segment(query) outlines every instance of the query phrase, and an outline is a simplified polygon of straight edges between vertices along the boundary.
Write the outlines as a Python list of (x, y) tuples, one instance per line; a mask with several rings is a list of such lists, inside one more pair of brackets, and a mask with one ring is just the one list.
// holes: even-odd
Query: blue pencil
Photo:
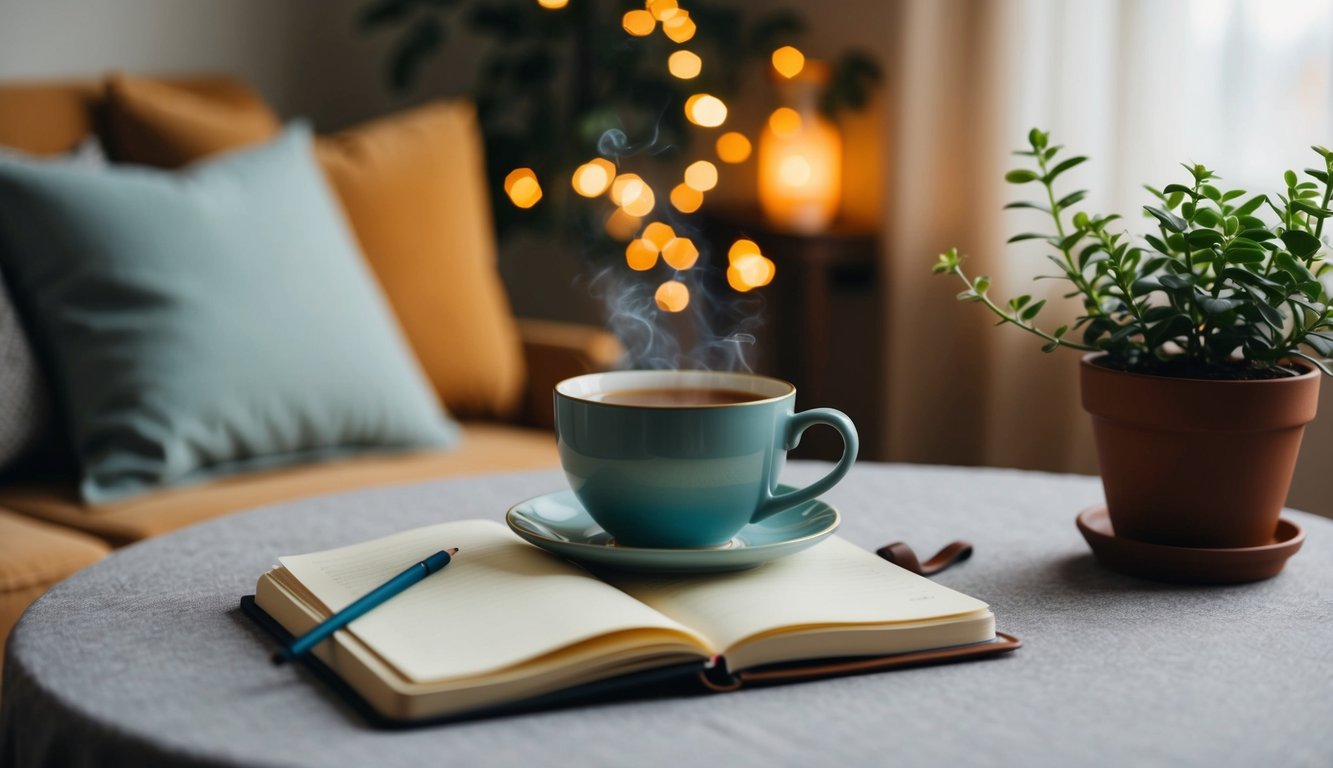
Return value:
[(333, 615), (286, 647), (273, 654), (272, 661), (277, 666), (293, 660), (308, 652), (335, 632), (433, 573), (440, 570), (450, 563), (453, 555), (459, 551), (456, 547), (436, 553), (409, 568)]

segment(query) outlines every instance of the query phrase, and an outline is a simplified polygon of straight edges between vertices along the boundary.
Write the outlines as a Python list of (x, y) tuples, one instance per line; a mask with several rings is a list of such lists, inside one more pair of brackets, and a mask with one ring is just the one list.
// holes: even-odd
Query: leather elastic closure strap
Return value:
[(969, 542), (958, 540), (947, 545), (932, 557), (922, 563), (912, 548), (904, 542), (895, 542), (878, 549), (876, 554), (891, 563), (923, 576), (932, 576), (954, 565), (970, 558), (973, 553), (973, 547)]

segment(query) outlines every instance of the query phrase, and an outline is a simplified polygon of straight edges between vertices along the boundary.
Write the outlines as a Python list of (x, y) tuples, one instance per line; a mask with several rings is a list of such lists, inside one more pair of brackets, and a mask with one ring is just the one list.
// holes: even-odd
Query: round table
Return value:
[[(975, 543), (974, 558), (937, 576), (938, 581), (990, 602), (1000, 629), (1021, 636), (1026, 646), (1007, 657), (722, 694), (617, 703), (403, 731), (376, 731), (305, 668), (270, 666), (271, 640), (238, 610), (238, 601), (279, 556), (329, 548), (447, 519), (478, 517), (500, 520), (512, 502), (564, 486), (559, 472), (494, 475), (309, 499), (245, 512), (126, 548), (52, 589), (29, 610), (9, 640), (0, 717), (0, 764), (29, 764), (538, 765), (904, 765), (1333, 765), (1333, 633), (1333, 521), (1288, 511), (1307, 531), (1306, 546), (1274, 580), (1233, 587), (1185, 587), (1147, 582), (1105, 571), (1093, 559), (1073, 524), (1077, 511), (1102, 500), (1097, 479), (1010, 471), (862, 464), (825, 498), (843, 511), (842, 536), (869, 549), (900, 539), (927, 553), (958, 537)], [(826, 465), (793, 462), (783, 480), (812, 481)]]

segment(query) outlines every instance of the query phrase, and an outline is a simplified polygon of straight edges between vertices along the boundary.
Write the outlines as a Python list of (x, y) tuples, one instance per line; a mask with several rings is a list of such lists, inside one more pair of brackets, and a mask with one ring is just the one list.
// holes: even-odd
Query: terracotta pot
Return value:
[(1177, 546), (1226, 548), (1259, 546), (1272, 542), (1296, 462), (1304, 427), (1316, 414), (1320, 374), (1315, 369), (1293, 378), (1237, 381), (1185, 379), (1126, 373), (1096, 365), (1097, 353), (1084, 356), (1081, 367), (1082, 404), (1091, 415), (1108, 510), (1116, 535), (1147, 542)]

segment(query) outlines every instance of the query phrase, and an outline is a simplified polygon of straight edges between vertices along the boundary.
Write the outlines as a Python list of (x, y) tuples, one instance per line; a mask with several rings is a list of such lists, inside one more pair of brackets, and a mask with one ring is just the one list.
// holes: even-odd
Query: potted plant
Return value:
[(1051, 217), (1054, 233), (1022, 233), (1009, 241), (1042, 240), (1055, 251), (1049, 257), (1083, 308), (1075, 323), (1048, 331), (1033, 324), (1046, 302), (1023, 295), (1001, 302), (992, 299), (988, 277), (968, 277), (956, 248), (940, 255), (933, 271), (955, 275), (966, 284), (958, 299), (982, 304), (1000, 320), (1042, 338), (1045, 352), (1066, 346), (1086, 352), (1080, 368), (1083, 406), (1092, 416), (1110, 522), (1117, 537), (1175, 547), (1218, 548), (1262, 547), (1273, 540), (1306, 424), (1315, 416), (1320, 373), (1333, 374), (1326, 358), (1333, 354), (1333, 319), (1321, 238), (1333, 193), (1333, 151), (1315, 146), (1322, 167), (1284, 174), (1285, 195), (1269, 196), (1224, 189), (1213, 172), (1201, 165), (1187, 165), (1188, 180), (1149, 190), (1158, 202), (1143, 209), (1157, 229), (1138, 240), (1123, 231), (1116, 215), (1101, 216), (1074, 210), (1085, 192), (1057, 193), (1056, 180), (1088, 158), (1065, 157), (1044, 131), (1029, 133), (1028, 166), (1008, 172), (1007, 182), (1041, 187), (1042, 202), (1015, 202), (1005, 207), (1042, 210)]

